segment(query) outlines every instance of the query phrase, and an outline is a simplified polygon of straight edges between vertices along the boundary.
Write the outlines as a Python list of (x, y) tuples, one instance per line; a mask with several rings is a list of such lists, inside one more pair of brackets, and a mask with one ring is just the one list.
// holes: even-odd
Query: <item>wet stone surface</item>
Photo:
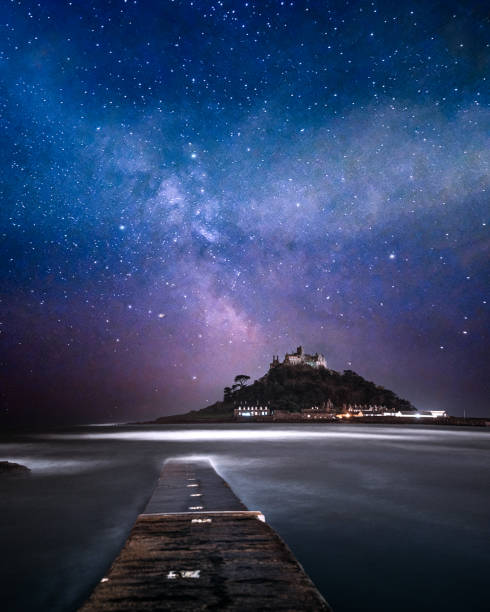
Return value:
[(162, 513), (174, 513), (194, 511), (234, 511), (247, 509), (236, 496), (228, 485), (216, 472), (209, 461), (184, 462), (180, 461), (168, 461), (164, 465), (159, 479), (152, 496), (143, 514)]
[(155, 516), (141, 516), (136, 523), (128, 541), (107, 575), (82, 610), (86, 612), (100, 610), (226, 610), (243, 611), (270, 610), (309, 611), (330, 609), (277, 534), (253, 513), (231, 514), (209, 514), (206, 518), (211, 522), (195, 522), (189, 515)]

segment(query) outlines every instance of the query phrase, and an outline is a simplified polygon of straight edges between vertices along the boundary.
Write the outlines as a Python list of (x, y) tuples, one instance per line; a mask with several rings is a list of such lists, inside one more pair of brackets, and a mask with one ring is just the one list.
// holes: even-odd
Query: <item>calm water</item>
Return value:
[(488, 610), (488, 572), (490, 565), (490, 432), (484, 430), (411, 426), (342, 425), (253, 425), (234, 426), (94, 427), (0, 440), (0, 458), (21, 462), (34, 471), (30, 479), (0, 483), (0, 537), (2, 556), (0, 583), (2, 608), (9, 611), (50, 610), (75, 610), (103, 574), (122, 545), (138, 513), (144, 508), (165, 457), (207, 456), (249, 508), (263, 511), (268, 522), (281, 534), (336, 612), (360, 610), (393, 611)]

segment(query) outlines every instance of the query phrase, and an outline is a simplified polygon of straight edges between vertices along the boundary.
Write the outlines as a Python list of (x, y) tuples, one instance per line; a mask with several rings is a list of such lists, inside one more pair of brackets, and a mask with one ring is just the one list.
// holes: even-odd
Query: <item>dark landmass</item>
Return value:
[(198, 411), (192, 411), (186, 414), (158, 418), (155, 423), (190, 422), (202, 421), (209, 422), (220, 422), (233, 420), (233, 409), (240, 405), (250, 405), (269, 406), (272, 410), (288, 413), (300, 413), (302, 409), (323, 405), (329, 400), (339, 409), (344, 405), (380, 405), (391, 411), (414, 411), (415, 407), (407, 400), (398, 397), (394, 392), (365, 379), (351, 370), (347, 370), (342, 373), (325, 368), (313, 368), (306, 365), (279, 365), (270, 369), (267, 374), (250, 385), (245, 384), (246, 376), (238, 376), (239, 382), (232, 387), (225, 388), (224, 399)]
[(30, 469), (23, 465), (12, 462), (6, 461), (0, 461), (0, 477), (7, 476), (26, 476), (32, 473)]

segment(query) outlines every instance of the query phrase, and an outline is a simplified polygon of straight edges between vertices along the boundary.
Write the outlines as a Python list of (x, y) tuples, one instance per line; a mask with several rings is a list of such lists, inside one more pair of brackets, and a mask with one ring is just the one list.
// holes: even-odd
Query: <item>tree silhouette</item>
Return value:
[(250, 376), (244, 375), (245, 374), (241, 374), (236, 376), (235, 375), (234, 381), (238, 387), (239, 388), (243, 388), (248, 380), (250, 380)]

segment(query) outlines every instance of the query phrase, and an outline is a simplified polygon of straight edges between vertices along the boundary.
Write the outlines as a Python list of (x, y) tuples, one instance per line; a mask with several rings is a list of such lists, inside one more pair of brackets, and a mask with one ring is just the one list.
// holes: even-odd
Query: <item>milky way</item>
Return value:
[(309, 352), (322, 351), (332, 369), (351, 369), (409, 399), (420, 409), (444, 408), (454, 414), (486, 414), (488, 395), (488, 223), (490, 109), (488, 104), (489, 28), (481, 2), (355, 2), (111, 1), (57, 2), (4, 2), (0, 25), (1, 98), (2, 258), (3, 416), (18, 422), (112, 420), (149, 417), (201, 407), (218, 399), (237, 372), (261, 377), (273, 355), (303, 345)]

